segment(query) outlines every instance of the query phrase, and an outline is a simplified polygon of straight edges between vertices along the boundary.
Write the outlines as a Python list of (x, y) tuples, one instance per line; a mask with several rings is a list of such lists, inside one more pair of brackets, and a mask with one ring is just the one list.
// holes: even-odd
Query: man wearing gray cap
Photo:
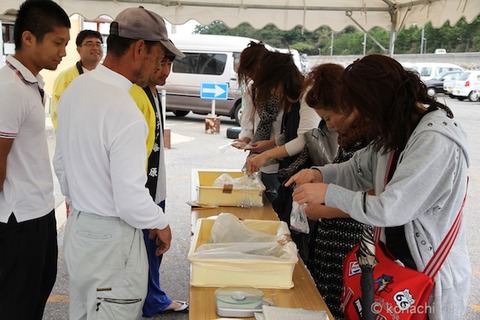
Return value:
[(150, 229), (150, 238), (156, 238), (157, 247), (156, 254), (161, 255), (170, 248), (171, 234), (167, 219), (145, 189), (146, 175), (145, 168), (147, 156), (146, 143), (148, 128), (144, 118), (128, 92), (133, 83), (144, 86), (165, 55), (165, 47), (170, 51), (179, 52), (168, 38), (167, 33), (163, 31), (164, 21), (159, 15), (140, 7), (124, 9), (111, 24), (107, 45), (108, 49), (104, 63), (91, 72), (76, 78), (64, 92), (59, 102), (58, 125), (54, 166), (63, 193), (72, 204), (72, 214), (67, 220), (64, 242), (65, 259), (70, 281), (70, 296), (69, 319), (137, 319), (141, 314), (141, 310), (147, 291), (148, 263), (141, 229)]

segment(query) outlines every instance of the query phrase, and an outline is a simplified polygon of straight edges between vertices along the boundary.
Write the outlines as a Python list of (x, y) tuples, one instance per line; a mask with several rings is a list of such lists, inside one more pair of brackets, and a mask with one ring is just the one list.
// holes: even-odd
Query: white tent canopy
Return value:
[[(448, 21), (453, 25), (464, 16), (469, 23), (480, 13), (480, 0), (185, 0), (55, 0), (71, 15), (77, 13), (88, 19), (94, 19), (102, 15), (114, 17), (122, 10), (128, 7), (141, 5), (158, 13), (173, 25), (182, 24), (192, 19), (196, 20), (203, 25), (207, 25), (216, 20), (222, 21), (230, 27), (234, 27), (244, 22), (248, 22), (255, 28), (261, 28), (270, 23), (275, 24), (279, 29), (288, 30), (298, 25), (311, 32), (321, 26), (328, 26), (335, 31), (340, 31), (348, 26), (355, 26), (366, 32), (377, 25), (391, 32), (390, 46), (393, 52), (393, 46), (395, 35), (401, 28), (416, 25), (420, 27), (430, 21), (434, 27), (439, 27)], [(12, 9), (17, 9), (24, 0), (0, 0), (0, 14)]]
[[(160, 14), (172, 24), (182, 24), (191, 19), (197, 20), (201, 24), (206, 25), (216, 20), (221, 20), (230, 27), (234, 27), (246, 21), (256, 28), (261, 28), (271, 22), (281, 29), (288, 30), (299, 25), (311, 31), (323, 25), (328, 26), (334, 30), (339, 31), (350, 25), (355, 25), (354, 20), (368, 31), (375, 26), (379, 26), (389, 31), (398, 31), (401, 27), (416, 24), (420, 27), (431, 21), (434, 27), (441, 27), (447, 20), (453, 25), (463, 16), (470, 22), (480, 13), (480, 0), (474, 0), (185, 0), (56, 0), (70, 15), (77, 13), (88, 19), (94, 19), (102, 15), (108, 15), (114, 17), (124, 8), (141, 5)], [(0, 14), (10, 9), (17, 9), (24, 0), (1, 0), (0, 5)]]

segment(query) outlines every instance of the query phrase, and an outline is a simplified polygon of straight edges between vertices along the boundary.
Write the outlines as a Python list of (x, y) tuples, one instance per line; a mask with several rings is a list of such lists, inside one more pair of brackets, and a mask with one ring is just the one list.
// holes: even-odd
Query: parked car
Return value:
[(471, 101), (475, 102), (479, 100), (480, 86), (480, 70), (470, 70), (461, 74), (455, 82), (452, 92), (452, 97), (456, 98), (461, 101), (467, 98)]
[(458, 65), (450, 63), (444, 63), (422, 62), (417, 63), (403, 63), (404, 67), (408, 67), (410, 69), (414, 69), (419, 73), (421, 80), (426, 81), (434, 78), (445, 72), (450, 71), (459, 71), (464, 72), (463, 68)]
[(450, 77), (452, 78), (448, 77), (443, 81), (443, 90), (445, 94), (451, 96), (449, 97), (453, 97), (452, 94), (453, 88), (455, 84), (455, 83), (463, 72), (460, 73), (455, 75), (455, 76)]
[(228, 116), (233, 119), (239, 119), (241, 112), (241, 91), (238, 85), (237, 76), (235, 69), (241, 52), (248, 44), (253, 39), (236, 37), (201, 35), (179, 36), (172, 34), (171, 39), (175, 44), (187, 57), (174, 60), (171, 73), (162, 89), (166, 89), (166, 110), (173, 112), (176, 116), (183, 117), (191, 111), (200, 114), (210, 114), (212, 109), (212, 100), (200, 98), (200, 90), (202, 83), (223, 83), (228, 85), (228, 93), (227, 100), (215, 100), (215, 115)]
[(434, 96), (438, 93), (445, 93), (444, 86), (444, 82), (448, 80), (454, 80), (458, 78), (461, 73), (462, 75), (462, 71), (456, 70), (454, 71), (448, 71), (443, 73), (432, 79), (425, 81), (427, 87), (428, 93), (430, 96)]

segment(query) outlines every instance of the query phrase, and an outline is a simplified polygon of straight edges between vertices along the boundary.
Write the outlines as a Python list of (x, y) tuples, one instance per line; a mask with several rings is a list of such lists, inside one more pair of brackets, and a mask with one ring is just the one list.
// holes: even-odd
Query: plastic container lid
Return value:
[(215, 291), (215, 296), (217, 300), (226, 303), (234, 305), (239, 305), (254, 304), (262, 300), (264, 296), (263, 292), (259, 289), (251, 287), (225, 287), (219, 288)]

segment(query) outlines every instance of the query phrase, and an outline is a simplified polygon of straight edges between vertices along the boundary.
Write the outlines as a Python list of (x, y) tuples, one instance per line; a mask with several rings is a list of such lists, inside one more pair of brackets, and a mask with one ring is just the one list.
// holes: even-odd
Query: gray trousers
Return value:
[(104, 320), (119, 319), (132, 320), (140, 318), (143, 304), (147, 293), (148, 275), (148, 264), (142, 230), (133, 228), (118, 217), (104, 217), (91, 213), (80, 212), (74, 208), (66, 224), (64, 243), (65, 259), (69, 276), (70, 293), (69, 320), (91, 319)]

